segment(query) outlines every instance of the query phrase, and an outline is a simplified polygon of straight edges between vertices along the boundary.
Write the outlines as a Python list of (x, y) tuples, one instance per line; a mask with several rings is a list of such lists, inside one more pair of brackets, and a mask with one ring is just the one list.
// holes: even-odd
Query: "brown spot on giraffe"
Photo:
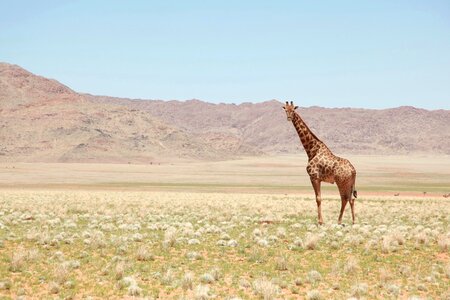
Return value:
[(321, 208), (321, 182), (336, 183), (341, 197), (341, 207), (338, 221), (339, 225), (342, 221), (342, 218), (347, 202), (350, 202), (353, 223), (355, 223), (354, 201), (358, 194), (355, 189), (356, 171), (352, 164), (346, 159), (335, 156), (322, 141), (319, 140), (306, 124), (295, 110), (299, 108), (291, 101), (290, 105), (287, 101), (283, 107), (287, 115), (287, 120), (292, 122), (299, 136), (301, 142), (308, 156), (308, 164), (306, 170), (310, 177), (311, 182), (315, 192), (317, 206), (318, 208), (318, 216), (319, 224), (323, 223)]

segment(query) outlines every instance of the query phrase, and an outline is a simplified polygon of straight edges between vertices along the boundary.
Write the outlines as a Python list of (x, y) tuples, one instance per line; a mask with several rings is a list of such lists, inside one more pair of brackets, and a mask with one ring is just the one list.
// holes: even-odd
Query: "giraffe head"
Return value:
[(293, 101), (290, 102), (290, 105), (287, 100), (286, 103), (283, 107), (283, 108), (285, 111), (287, 116), (287, 120), (291, 122), (294, 116), (295, 110), (296, 109), (298, 108), (298, 106), (294, 106)]

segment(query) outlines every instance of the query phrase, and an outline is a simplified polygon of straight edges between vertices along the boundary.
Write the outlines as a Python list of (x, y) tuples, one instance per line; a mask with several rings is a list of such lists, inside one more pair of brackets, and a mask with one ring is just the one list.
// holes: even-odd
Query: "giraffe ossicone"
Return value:
[(341, 208), (338, 220), (339, 225), (342, 221), (342, 218), (347, 202), (350, 202), (353, 223), (355, 223), (354, 198), (358, 197), (355, 187), (356, 175), (356, 171), (352, 164), (346, 159), (336, 156), (329, 149), (309, 128), (300, 116), (296, 111), (297, 108), (291, 100), (290, 105), (287, 100), (283, 107), (287, 115), (287, 120), (292, 122), (297, 132), (301, 142), (308, 156), (307, 172), (310, 178), (315, 193), (318, 210), (318, 218), (319, 224), (323, 223), (321, 208), (321, 182), (336, 183), (341, 197)]

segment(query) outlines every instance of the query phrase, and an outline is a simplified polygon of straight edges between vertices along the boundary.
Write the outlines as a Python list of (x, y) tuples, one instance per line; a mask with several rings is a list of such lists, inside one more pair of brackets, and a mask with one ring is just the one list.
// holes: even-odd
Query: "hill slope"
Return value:
[[(136, 100), (79, 94), (56, 81), (37, 76), (15, 65), (0, 63), (0, 161), (119, 162), (138, 162), (167, 161), (179, 158), (194, 159), (220, 159), (248, 155), (287, 153), (298, 153), (303, 150), (292, 124), (287, 122), (280, 102), (275, 100), (254, 104), (213, 104), (197, 100), (181, 101), (164, 101)], [(352, 109), (332, 109), (316, 107), (300, 108), (299, 112), (315, 133), (337, 153), (406, 153), (413, 152), (450, 154), (450, 111), (444, 110), (430, 111), (408, 107), (380, 110)]]
[(0, 161), (86, 162), (147, 162), (169, 160), (176, 158), (199, 159), (214, 159), (233, 156), (233, 149), (206, 141), (190, 132), (162, 121), (146, 112), (125, 106), (106, 103), (101, 104), (91, 101), (84, 95), (78, 94), (52, 80), (33, 75), (17, 66), (0, 63), (0, 142)]
[[(412, 107), (402, 107), (380, 110), (344, 108), (300, 107), (298, 112), (320, 139), (326, 143), (335, 152), (345, 152), (373, 154), (388, 153), (441, 153), (450, 154), (450, 111), (446, 110), (429, 111)], [(182, 101), (148, 101), (92, 96), (87, 96), (90, 100), (99, 103), (111, 103), (144, 111), (164, 121), (184, 129), (198, 134), (211, 133), (229, 133), (240, 138), (244, 144), (267, 153), (291, 153), (303, 151), (292, 123), (286, 121), (286, 117), (281, 102), (274, 100), (254, 104), (246, 103), (238, 105), (232, 104), (213, 104), (196, 100)]]

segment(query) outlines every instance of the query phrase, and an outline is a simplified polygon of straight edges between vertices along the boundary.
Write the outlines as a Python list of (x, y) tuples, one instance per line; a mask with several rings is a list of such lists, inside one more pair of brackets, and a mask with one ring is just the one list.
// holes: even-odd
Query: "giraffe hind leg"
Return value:
[(344, 213), (346, 205), (348, 201), (347, 199), (341, 196), (341, 207), (339, 216), (338, 220), (338, 224), (341, 224), (342, 222), (343, 213)]
[(347, 204), (348, 201), (350, 204), (352, 216), (352, 220), (353, 224), (355, 222), (354, 207), (354, 200), (352, 197), (353, 193), (354, 195), (353, 184), (349, 184), (346, 182), (343, 183), (337, 183), (341, 198), (341, 208), (338, 220), (338, 224), (342, 224), (342, 219), (346, 204)]
[(355, 223), (355, 213), (354, 206), (355, 198), (357, 198), (357, 192), (355, 188), (355, 184), (356, 178), (355, 174), (353, 174), (352, 181), (351, 191), (350, 198), (350, 202), (352, 217), (352, 221), (354, 225)]
[(350, 204), (352, 216), (352, 223), (355, 224), (355, 215), (354, 204), (354, 200), (356, 199), (352, 198), (350, 200)]

